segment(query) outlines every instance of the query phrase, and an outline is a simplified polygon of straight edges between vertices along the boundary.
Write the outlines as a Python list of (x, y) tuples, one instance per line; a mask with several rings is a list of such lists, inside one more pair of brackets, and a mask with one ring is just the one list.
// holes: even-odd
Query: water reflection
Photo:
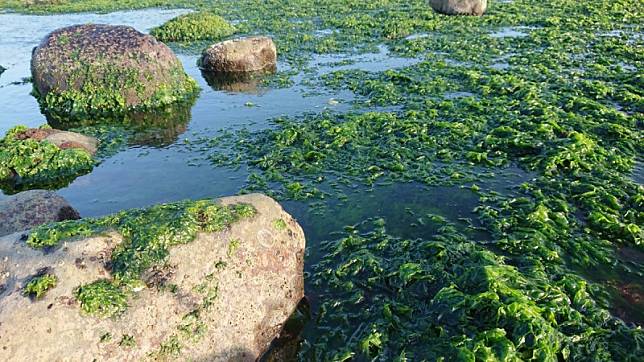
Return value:
[(267, 89), (262, 86), (264, 77), (275, 72), (276, 71), (276, 67), (260, 72), (221, 73), (212, 72), (201, 70), (201, 74), (211, 88), (216, 91), (224, 91), (234, 93), (244, 93), (256, 95), (260, 95), (266, 93)]

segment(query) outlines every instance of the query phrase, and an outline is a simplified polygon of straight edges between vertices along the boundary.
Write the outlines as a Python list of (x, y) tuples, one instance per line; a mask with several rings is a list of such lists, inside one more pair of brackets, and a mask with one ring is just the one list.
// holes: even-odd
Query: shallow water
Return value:
[[(217, 169), (207, 165), (203, 167), (191, 166), (191, 160), (197, 156), (186, 151), (181, 144), (193, 138), (211, 135), (220, 129), (232, 126), (247, 125), (250, 129), (266, 127), (270, 119), (280, 116), (291, 116), (308, 112), (319, 112), (325, 109), (340, 111), (348, 107), (349, 93), (308, 95), (302, 87), (295, 87), (278, 89), (262, 88), (252, 84), (241, 92), (235, 92), (213, 89), (205, 81), (196, 65), (197, 55), (178, 53), (179, 57), (187, 71), (200, 85), (202, 92), (191, 110), (191, 115), (185, 127), (180, 127), (169, 145), (158, 147), (144, 144), (134, 145), (106, 160), (89, 174), (78, 178), (70, 185), (58, 191), (63, 196), (84, 216), (100, 216), (124, 209), (189, 198), (217, 197), (237, 193), (247, 175), (243, 170), (235, 171), (225, 168)], [(118, 12), (107, 14), (73, 14), (46, 16), (29, 16), (13, 14), (0, 14), (0, 31), (7, 36), (0, 38), (0, 63), (8, 69), (0, 79), (0, 97), (3, 111), (0, 115), (0, 132), (4, 133), (13, 126), (21, 123), (34, 128), (47, 122), (41, 113), (35, 98), (30, 95), (32, 84), (20, 81), (30, 76), (29, 64), (32, 50), (46, 34), (59, 27), (88, 22), (130, 25), (144, 32), (187, 10), (152, 10)]]

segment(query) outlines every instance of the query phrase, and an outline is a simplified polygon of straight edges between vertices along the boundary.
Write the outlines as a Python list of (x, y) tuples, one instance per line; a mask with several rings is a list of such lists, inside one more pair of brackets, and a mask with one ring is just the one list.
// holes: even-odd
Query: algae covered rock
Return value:
[(236, 29), (223, 18), (210, 12), (202, 11), (181, 15), (172, 19), (160, 26), (152, 29), (150, 33), (160, 41), (169, 42), (206, 40), (219, 40), (235, 33)]
[(151, 36), (143, 34), (131, 27), (94, 24), (72, 26), (59, 29), (47, 35), (33, 53), (31, 67), (34, 85), (34, 92), (44, 112), (54, 119), (67, 120), (92, 119), (117, 116), (132, 110), (152, 109), (186, 99), (195, 94), (197, 87), (196, 82), (186, 74), (181, 63), (171, 49)]
[(23, 190), (38, 188), (52, 188), (64, 186), (77, 177), (91, 171), (95, 165), (95, 161), (91, 153), (96, 151), (97, 143), (96, 139), (71, 132), (65, 132), (48, 128), (32, 129), (22, 126), (16, 126), (7, 132), (6, 136), (0, 140), (0, 188), (10, 193)]
[(204, 71), (216, 73), (264, 72), (274, 71), (276, 68), (277, 54), (276, 47), (271, 38), (262, 36), (252, 37), (229, 40), (214, 44), (207, 48), (203, 53), (199, 63), (200, 66)]
[[(159, 205), (144, 209), (126, 211), (99, 219), (85, 219), (41, 226), (33, 230), (25, 242), (14, 235), (0, 238), (0, 254), (7, 257), (0, 262), (0, 360), (223, 360), (256, 360), (277, 336), (303, 296), (303, 258), (305, 241), (301, 228), (276, 202), (266, 196), (255, 194), (214, 200), (188, 201)], [(39, 299), (27, 296), (30, 283), (42, 285)], [(50, 283), (39, 283), (45, 275)]]
[(61, 149), (67, 149), (74, 148), (84, 150), (91, 155), (96, 154), (98, 147), (98, 141), (96, 138), (84, 135), (74, 132), (66, 131), (50, 128), (31, 128), (16, 134), (14, 139), (21, 140), (25, 140), (29, 139), (39, 141), (47, 141), (57, 146)]
[(448, 15), (473, 15), (480, 16), (484, 14), (487, 8), (487, 0), (429, 0), (431, 7), (437, 12)]
[(8, 198), (0, 201), (0, 236), (22, 231), (27, 230), (39, 225), (54, 222), (79, 219), (80, 215), (64, 198), (51, 191), (43, 190), (32, 190), (19, 193)]

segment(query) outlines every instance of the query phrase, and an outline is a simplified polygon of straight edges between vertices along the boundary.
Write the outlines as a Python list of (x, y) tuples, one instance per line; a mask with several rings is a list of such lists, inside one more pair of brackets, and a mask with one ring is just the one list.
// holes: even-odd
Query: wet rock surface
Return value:
[(484, 14), (487, 8), (487, 0), (430, 0), (429, 2), (432, 8), (437, 12), (448, 15), (473, 15), (480, 16)]
[(42, 224), (67, 220), (79, 219), (80, 215), (64, 198), (51, 191), (41, 190), (31, 190), (22, 192), (0, 201), (0, 236), (14, 233), (26, 230)]
[(274, 71), (276, 68), (277, 54), (276, 47), (271, 38), (262, 36), (252, 37), (229, 40), (214, 44), (205, 50), (200, 61), (200, 66), (204, 71), (216, 73), (264, 72)]
[[(0, 254), (7, 257), (0, 261), (0, 340), (0, 359), (27, 360), (163, 360), (254, 361), (265, 351), (280, 332), (303, 296), (303, 259), (305, 242), (302, 229), (275, 201), (263, 195), (255, 194), (220, 199), (221, 205), (251, 204), (257, 212), (252, 218), (240, 220), (221, 232), (201, 233), (192, 242), (172, 247), (165, 266), (143, 273), (144, 284), (128, 302), (127, 310), (120, 316), (109, 318), (92, 317), (82, 313), (74, 294), (77, 286), (110, 276), (108, 257), (125, 239), (116, 232), (65, 243), (64, 247), (45, 253), (30, 248), (16, 235), (0, 238)], [(44, 268), (57, 279), (57, 284), (38, 300), (26, 297), (23, 291), (26, 284)]]

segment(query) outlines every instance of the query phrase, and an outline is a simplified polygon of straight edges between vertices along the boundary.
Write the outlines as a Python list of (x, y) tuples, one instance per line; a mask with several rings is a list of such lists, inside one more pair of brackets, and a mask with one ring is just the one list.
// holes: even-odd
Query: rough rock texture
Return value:
[(93, 113), (103, 113), (120, 108), (152, 107), (172, 103), (180, 95), (195, 89), (196, 85), (185, 73), (182, 65), (171, 49), (151, 36), (139, 32), (132, 27), (95, 24), (88, 24), (61, 28), (47, 35), (33, 53), (31, 64), (34, 86), (42, 106), (49, 111), (67, 111), (75, 116), (80, 115), (89, 116)]
[(487, 8), (487, 0), (429, 0), (431, 7), (437, 12), (449, 15), (473, 15), (480, 16), (484, 14)]
[(249, 37), (230, 40), (214, 44), (205, 50), (200, 61), (200, 65), (203, 70), (211, 72), (220, 73), (255, 72), (266, 71), (272, 71), (276, 70), (277, 53), (275, 45), (270, 37)]
[(6, 235), (30, 229), (36, 226), (50, 222), (54, 222), (66, 220), (79, 219), (79, 213), (69, 205), (65, 199), (51, 191), (41, 190), (30, 190), (11, 196), (4, 200), (0, 200), (0, 235)]
[[(74, 288), (109, 276), (106, 261), (114, 247), (123, 241), (117, 233), (65, 243), (64, 247), (48, 253), (28, 248), (16, 233), (0, 239), (0, 268), (0, 360), (27, 360), (34, 361), (85, 360), (114, 361), (135, 360), (254, 361), (280, 332), (282, 325), (292, 313), (303, 296), (303, 272), (304, 236), (300, 227), (276, 202), (266, 196), (256, 194), (220, 199), (221, 204), (250, 203), (258, 212), (253, 218), (240, 220), (223, 233), (202, 233), (192, 242), (172, 248), (165, 268), (147, 274), (173, 288), (148, 285), (129, 298), (127, 311), (119, 317), (103, 319), (83, 315), (74, 296)], [(22, 289), (30, 277), (38, 273), (44, 267), (58, 278), (58, 284), (40, 300), (34, 301), (22, 295)], [(204, 301), (203, 291), (215, 297), (210, 307), (200, 312), (196, 318), (191, 313)], [(129, 347), (121, 342), (123, 335), (133, 336), (134, 345)], [(239, 240), (238, 247), (230, 250), (232, 240)]]
[(39, 141), (45, 140), (54, 144), (62, 149), (71, 148), (78, 148), (83, 149), (91, 155), (95, 155), (98, 147), (98, 140), (93, 137), (83, 135), (78, 133), (48, 128), (33, 128), (16, 135), (16, 139), (33, 139)]

